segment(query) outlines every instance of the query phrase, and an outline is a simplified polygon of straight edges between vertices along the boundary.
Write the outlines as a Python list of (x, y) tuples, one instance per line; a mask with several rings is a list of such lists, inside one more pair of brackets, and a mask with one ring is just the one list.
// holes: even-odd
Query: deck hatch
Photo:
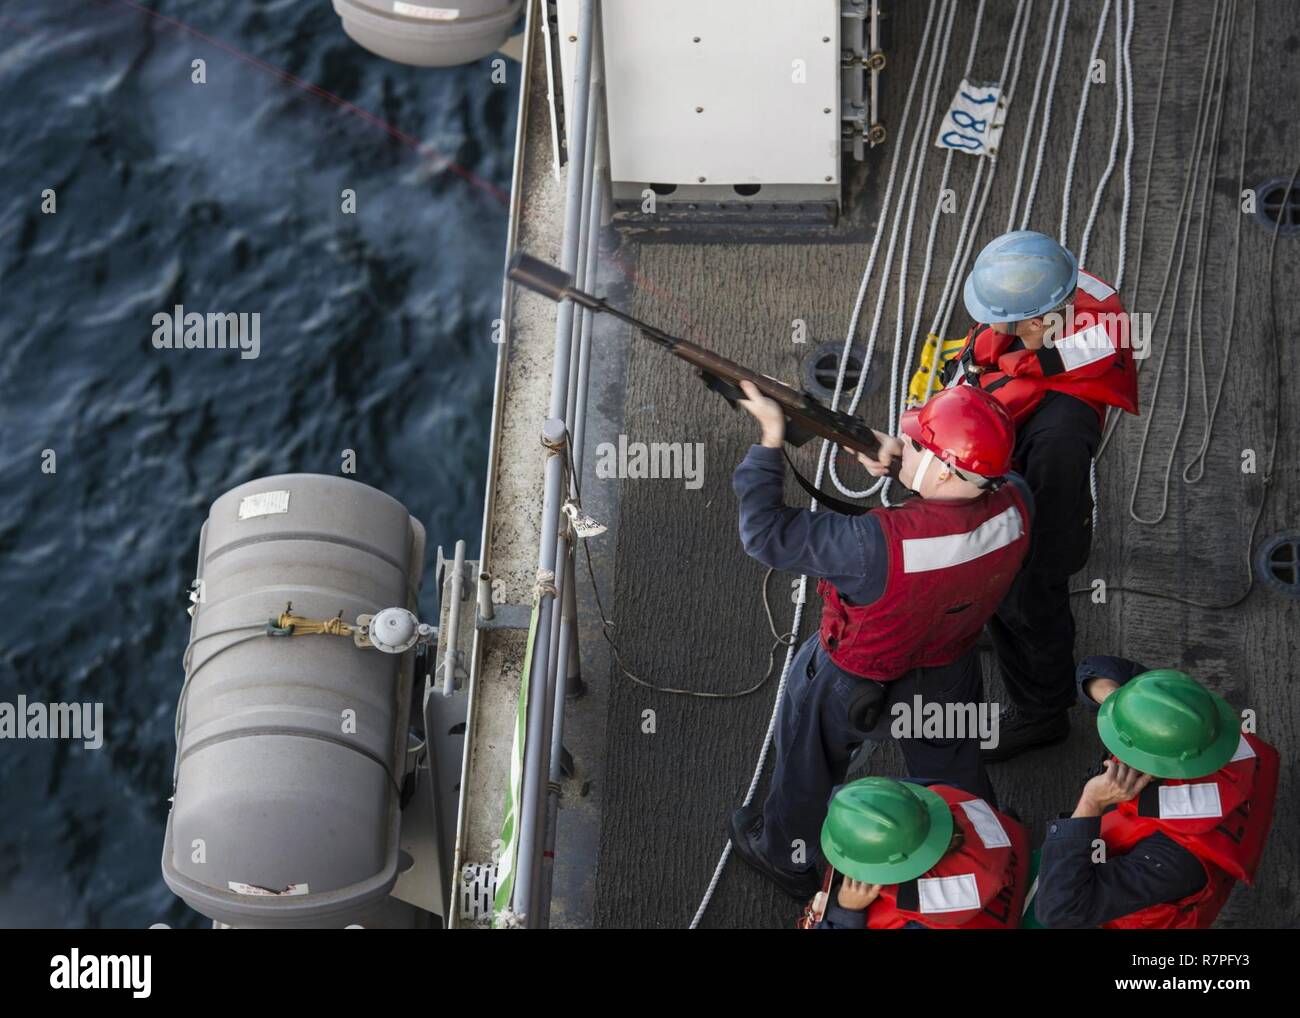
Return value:
[[(838, 374), (843, 343), (839, 341), (831, 341), (817, 346), (805, 362), (804, 379), (807, 389), (815, 395), (829, 402), (833, 397)], [(851, 393), (857, 386), (861, 377), (863, 362), (861, 351), (851, 350), (844, 376), (843, 393)]]
[(1275, 592), (1300, 599), (1300, 534), (1284, 533), (1272, 536), (1260, 546), (1256, 556), (1256, 573), (1261, 583)]
[(1256, 219), (1269, 231), (1277, 229), (1284, 234), (1291, 234), (1300, 229), (1300, 179), (1288, 194), (1289, 178), (1275, 178), (1258, 185), (1256, 189), (1257, 200)]

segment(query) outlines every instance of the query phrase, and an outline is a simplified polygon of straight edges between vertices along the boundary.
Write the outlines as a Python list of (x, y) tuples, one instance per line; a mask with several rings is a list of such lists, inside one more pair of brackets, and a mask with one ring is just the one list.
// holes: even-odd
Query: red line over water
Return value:
[[(444, 168), (451, 171), (475, 187), (490, 195), (503, 205), (509, 205), (509, 193), (476, 175), (471, 171), (440, 154), (418, 139), (372, 113), (313, 83), (309, 82), (203, 32), (184, 22), (154, 10), (132, 0), (112, 0), (117, 7), (128, 7), (197, 38), (235, 57), (372, 124), (428, 159), (442, 163)], [(109, 6), (107, 0), (94, 0), (102, 6)]]

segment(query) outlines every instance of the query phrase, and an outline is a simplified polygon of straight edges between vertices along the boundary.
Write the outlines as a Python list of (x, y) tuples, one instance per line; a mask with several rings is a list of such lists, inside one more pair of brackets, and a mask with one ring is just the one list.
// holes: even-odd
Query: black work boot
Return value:
[(999, 713), (998, 745), (980, 751), (984, 764), (1006, 761), (1030, 749), (1051, 745), (1064, 741), (1068, 737), (1070, 729), (1068, 715), (1065, 711), (1045, 716), (1027, 716), (1015, 706), (1008, 706)]
[(756, 802), (735, 812), (730, 821), (731, 841), (734, 853), (751, 868), (780, 887), (786, 894), (801, 902), (808, 902), (820, 888), (821, 883), (814, 868), (799, 872), (782, 869), (770, 861), (763, 853), (760, 847), (763, 829), (762, 805)]

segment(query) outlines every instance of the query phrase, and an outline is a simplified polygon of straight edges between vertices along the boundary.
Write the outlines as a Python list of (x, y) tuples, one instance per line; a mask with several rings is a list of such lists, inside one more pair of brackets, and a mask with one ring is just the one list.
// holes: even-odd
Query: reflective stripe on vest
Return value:
[(1098, 302), (1103, 302), (1116, 293), (1115, 289), (1097, 278), (1081, 270), (1078, 274), (1076, 285), (1077, 289), (1081, 290)]
[(831, 583), (823, 578), (816, 587), (824, 603), (820, 628), (820, 642), (836, 666), (852, 675), (887, 683), (915, 668), (947, 665), (969, 652), (1019, 572), (1029, 543), (1026, 504), (1015, 483), (1009, 483), (976, 499), (953, 502), (913, 499), (897, 507), (871, 510), (870, 517), (878, 521), (888, 552), (888, 573), (882, 594), (870, 604), (856, 605), (843, 599)]
[(1115, 344), (1104, 324), (1097, 324), (1083, 331), (1062, 337), (1054, 342), (1054, 347), (1060, 355), (1066, 371), (1075, 370), (1111, 356), (1116, 352)]
[(1002, 848), (1011, 846), (1011, 840), (992, 807), (982, 799), (972, 799), (959, 804), (986, 848)]
[(1223, 815), (1222, 805), (1217, 782), (1195, 784), (1163, 785), (1159, 786), (1159, 818), (1165, 820), (1181, 820), (1219, 817)]
[(946, 568), (972, 561), (1008, 545), (1020, 538), (1024, 531), (1023, 521), (1020, 512), (1014, 505), (970, 531), (965, 533), (922, 538), (904, 539), (901, 543), (903, 555), (903, 572), (916, 573)]
[(922, 914), (934, 914), (973, 910), (982, 907), (976, 877), (974, 872), (935, 878), (920, 878), (917, 882), (919, 910)]

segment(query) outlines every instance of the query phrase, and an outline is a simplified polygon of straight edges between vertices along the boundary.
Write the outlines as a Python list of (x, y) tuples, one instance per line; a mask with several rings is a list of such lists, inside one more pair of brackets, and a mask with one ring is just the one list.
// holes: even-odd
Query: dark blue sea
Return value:
[[(439, 543), (478, 546), (505, 235), (518, 77), (512, 62), (507, 84), (493, 83), (489, 61), (458, 69), (408, 69), (367, 54), (345, 36), (328, 0), (40, 0), (0, 0), (0, 633), (0, 701), (103, 702), (106, 743), (97, 751), (69, 742), (0, 740), (0, 927), (131, 927), (205, 924), (167, 891), (159, 871), (174, 751), (172, 728), (200, 525), (219, 493), (258, 476), (293, 471), (340, 473), (345, 449), (356, 451), (356, 478), (399, 498), (429, 528), (429, 564)], [(180, 305), (188, 311), (260, 313), (260, 356), (244, 360), (236, 350), (157, 350), (151, 342), (153, 315)], [(356, 191), (356, 215), (341, 212), (343, 188)], [(195, 59), (206, 61), (206, 85), (190, 81)], [(57, 212), (42, 213), (42, 191), (54, 189)], [(437, 604), (429, 583), (423, 609)]]

